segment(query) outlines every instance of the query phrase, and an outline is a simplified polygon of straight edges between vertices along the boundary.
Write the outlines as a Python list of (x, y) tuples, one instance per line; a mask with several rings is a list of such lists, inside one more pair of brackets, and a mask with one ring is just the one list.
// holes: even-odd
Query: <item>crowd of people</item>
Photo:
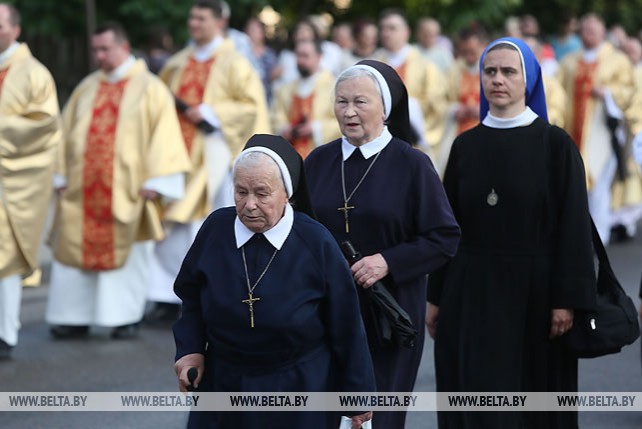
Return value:
[(270, 112), (272, 132), (292, 141), (304, 158), (314, 148), (341, 135), (333, 122), (329, 96), (335, 78), (349, 66), (367, 58), (379, 60), (394, 67), (408, 88), (411, 124), (414, 134), (413, 143), (429, 155), (442, 178), (454, 137), (479, 123), (479, 58), (491, 37), (504, 35), (525, 40), (542, 66), (549, 122), (566, 130), (574, 139), (586, 164), (590, 210), (604, 242), (626, 240), (635, 237), (637, 221), (642, 217), (642, 179), (636, 153), (642, 152), (635, 138), (642, 129), (639, 111), (642, 55), (640, 39), (635, 35), (628, 35), (619, 24), (608, 28), (598, 15), (588, 14), (578, 19), (570, 15), (562, 18), (557, 32), (549, 37), (541, 33), (537, 19), (531, 15), (507, 18), (503, 29), (494, 31), (481, 22), (472, 22), (450, 38), (442, 34), (440, 23), (430, 16), (417, 19), (414, 32), (402, 10), (386, 9), (375, 19), (365, 17), (349, 23), (339, 22), (330, 29), (314, 16), (293, 25), (288, 46), (277, 53), (266, 43), (266, 28), (255, 18), (249, 19), (246, 29), (251, 47), (248, 58), (262, 78)]
[[(248, 19), (243, 32), (228, 27), (231, 10), (223, 0), (195, 0), (188, 14), (189, 43), (175, 54), (165, 33), (141, 59), (135, 56), (125, 29), (115, 21), (98, 25), (90, 39), (97, 70), (80, 81), (60, 112), (53, 77), (19, 40), (21, 16), (14, 6), (0, 2), (0, 358), (8, 358), (18, 341), (21, 286), (39, 267), (38, 257), (50, 203), (56, 209), (47, 241), (54, 254), (45, 316), (53, 339), (88, 338), (92, 327), (108, 327), (114, 340), (137, 337), (142, 322), (173, 321), (177, 351), (175, 368), (181, 390), (193, 385), (205, 391), (293, 391), (412, 392), (422, 357), (425, 328), (434, 340), (438, 391), (577, 391), (577, 359), (565, 352), (563, 337), (572, 325), (575, 310), (590, 309), (596, 302), (591, 236), (591, 215), (604, 243), (634, 237), (642, 209), (642, 44), (615, 25), (609, 31), (597, 14), (565, 19), (555, 37), (543, 38), (533, 15), (507, 19), (505, 28), (495, 34), (480, 22), (472, 22), (451, 39), (442, 34), (439, 21), (428, 16), (417, 20), (414, 36), (405, 13), (396, 9), (329, 28), (313, 16), (293, 25), (289, 46), (277, 53), (269, 45), (265, 26), (256, 16)], [(577, 427), (577, 413), (488, 413), (440, 413), (442, 428)], [(336, 416), (312, 413), (273, 414), (271, 420), (252, 413), (192, 413), (189, 427), (334, 427)], [(381, 281), (418, 331), (412, 348), (383, 337), (378, 311), (367, 291)], [(362, 412), (349, 416), (355, 429), (371, 419), (374, 428), (404, 428), (405, 412)], [(365, 256), (349, 267), (339, 248), (348, 240)], [(199, 371), (196, 380), (187, 379), (191, 367)]]

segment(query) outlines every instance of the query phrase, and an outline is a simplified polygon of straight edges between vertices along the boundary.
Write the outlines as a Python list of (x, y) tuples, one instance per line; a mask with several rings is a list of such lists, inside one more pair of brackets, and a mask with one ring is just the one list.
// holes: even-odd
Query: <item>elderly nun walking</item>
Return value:
[[(362, 320), (354, 309), (357, 305), (357, 296), (350, 272), (338, 246), (327, 230), (312, 217), (302, 160), (291, 145), (281, 137), (255, 134), (249, 141), (233, 167), (235, 206), (216, 210), (205, 221), (185, 259), (175, 283), (176, 294), (183, 300), (183, 314), (173, 327), (177, 350), (175, 367), (181, 391), (188, 386), (187, 370), (196, 366), (199, 375), (195, 382), (199, 391), (228, 392), (372, 392), (375, 388), (373, 371)], [(189, 428), (256, 428), (265, 429), (338, 427), (338, 412), (191, 412)], [(363, 412), (352, 417), (353, 428), (359, 428), (372, 414)]]
[[(312, 203), (319, 220), (327, 227), (338, 242), (349, 240), (365, 257), (351, 267), (354, 279), (359, 286), (360, 309), (367, 331), (378, 392), (412, 392), (423, 350), (426, 303), (427, 275), (447, 262), (455, 253), (459, 237), (459, 229), (438, 176), (428, 156), (411, 146), (413, 137), (409, 123), (407, 90), (399, 76), (391, 67), (378, 61), (364, 60), (344, 71), (338, 78), (335, 87), (335, 112), (343, 137), (318, 148), (306, 158), (305, 165), (310, 185)], [(364, 292), (378, 280), (382, 281), (419, 330), (419, 335), (413, 348), (407, 348), (394, 342), (384, 342), (379, 334), (379, 314)], [(404, 429), (406, 412), (377, 412), (372, 420), (374, 429)]]

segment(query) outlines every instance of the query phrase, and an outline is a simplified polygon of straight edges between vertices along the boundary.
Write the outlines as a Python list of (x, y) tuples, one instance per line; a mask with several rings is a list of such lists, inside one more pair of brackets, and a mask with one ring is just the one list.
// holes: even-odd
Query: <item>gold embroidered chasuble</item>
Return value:
[(595, 70), (598, 63), (587, 63), (579, 60), (573, 82), (573, 119), (571, 136), (578, 147), (581, 151), (583, 132), (583, 126), (586, 121), (587, 105), (591, 97), (591, 92), (594, 86)]
[[(202, 63), (195, 60), (196, 59), (190, 57), (181, 78), (181, 83), (176, 95), (181, 100), (189, 106), (195, 106), (202, 103), (207, 81), (214, 59), (212, 58)], [(191, 153), (191, 149), (192, 143), (198, 132), (196, 126), (189, 121), (183, 114), (179, 112), (179, 120), (183, 136), (188, 152)]]
[(319, 144), (324, 144), (341, 137), (340, 129), (334, 113), (334, 87), (335, 77), (329, 71), (319, 71), (313, 84), (314, 88), (311, 94), (311, 99), (302, 99), (298, 94), (299, 80), (285, 84), (275, 91), (273, 105), (271, 110), (273, 130), (278, 133), (287, 125), (291, 125), (300, 121), (302, 113), (309, 118), (320, 123), (321, 135), (322, 142), (314, 142), (310, 139), (299, 139), (299, 142), (291, 142), (304, 158)]
[[(289, 114), (289, 121), (291, 125), (295, 126), (307, 121), (311, 117), (312, 113), (313, 103), (315, 98), (315, 94), (311, 94), (305, 97), (300, 96), (295, 94), (292, 99)], [(296, 136), (291, 138), (290, 142), (304, 160), (314, 147), (314, 144), (310, 136), (304, 137)]]
[(52, 246), (56, 259), (63, 264), (83, 269), (97, 271), (119, 268), (124, 264), (133, 243), (140, 240), (161, 240), (164, 236), (161, 220), (162, 208), (159, 201), (144, 201), (139, 194), (145, 182), (150, 179), (187, 172), (190, 168), (189, 160), (181, 134), (172, 96), (162, 81), (148, 71), (143, 61), (137, 60), (122, 79), (115, 83), (108, 83), (106, 74), (98, 70), (85, 78), (73, 92), (63, 112), (65, 139), (58, 172), (67, 179), (67, 188), (59, 198), (55, 222), (52, 232)]
[[(567, 99), (576, 102), (586, 101), (582, 106), (576, 106), (566, 109), (564, 124), (566, 131), (572, 136), (580, 136), (576, 142), (584, 159), (587, 175), (587, 183), (590, 189), (599, 178), (612, 151), (610, 147), (610, 140), (603, 113), (604, 109), (603, 102), (593, 97), (583, 98), (578, 92), (578, 88), (582, 88), (577, 78), (582, 69), (583, 57), (583, 51), (579, 51), (565, 57), (560, 63), (557, 75), (558, 79), (566, 93)], [(625, 55), (619, 52), (609, 42), (604, 42), (598, 50), (594, 71), (585, 78), (590, 78), (591, 87), (597, 87), (608, 88), (616, 105), (626, 114), (630, 106), (634, 90), (632, 67)], [(627, 117), (627, 127), (632, 123)], [(584, 121), (579, 120), (583, 115)]]
[[(434, 153), (438, 151), (438, 147), (441, 142), (444, 131), (446, 114), (448, 109), (447, 90), (447, 82), (435, 64), (424, 59), (416, 48), (410, 47), (407, 57), (404, 63), (398, 67), (398, 72), (407, 88), (409, 96), (414, 98), (419, 102), (424, 116), (425, 138)], [(375, 53), (375, 59), (388, 63), (386, 52), (382, 50)]]
[[(249, 138), (256, 133), (271, 133), (264, 90), (260, 78), (249, 62), (236, 51), (231, 40), (225, 39), (212, 54), (212, 62), (203, 90), (202, 103), (209, 105), (219, 119), (223, 138), (231, 152), (232, 160), (236, 158)], [(212, 208), (211, 203), (206, 197), (208, 193), (208, 175), (205, 156), (205, 140), (202, 132), (194, 132), (190, 147), (190, 156), (193, 168), (187, 178), (185, 198), (170, 205), (165, 213), (165, 220), (181, 223), (187, 223), (202, 219), (209, 214)], [(173, 94), (177, 94), (188, 78), (184, 75), (195, 54), (194, 47), (188, 46), (170, 58), (160, 74), (161, 79), (168, 85)]]
[[(459, 103), (467, 107), (478, 107), (480, 102), (480, 94), (479, 73), (469, 73), (468, 71), (464, 71), (460, 76), (460, 88), (458, 98)], [(460, 134), (465, 131), (474, 127), (479, 123), (479, 118), (465, 118), (458, 121), (458, 126), (457, 133)]]
[(33, 57), (26, 44), (20, 44), (14, 53), (0, 67), (0, 278), (28, 272), (38, 266), (39, 249), (52, 191), (52, 181), (56, 148), (61, 139), (61, 132), (58, 103), (55, 84), (49, 71)]
[(113, 168), (105, 168), (113, 165), (115, 156), (115, 137), (118, 124), (118, 112), (127, 80), (122, 80), (116, 83), (101, 82), (94, 103), (91, 122), (87, 133), (82, 182), (83, 186), (83, 241), (82, 245), (83, 255), (83, 268), (94, 271), (113, 269), (115, 265), (112, 198), (113, 188)]

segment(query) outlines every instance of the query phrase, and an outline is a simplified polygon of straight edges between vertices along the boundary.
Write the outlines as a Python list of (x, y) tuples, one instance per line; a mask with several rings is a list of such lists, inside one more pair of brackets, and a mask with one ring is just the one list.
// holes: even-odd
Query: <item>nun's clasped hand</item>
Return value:
[(382, 279), (389, 273), (388, 264), (380, 253), (365, 257), (351, 266), (352, 273), (355, 280), (359, 285), (365, 288), (369, 288), (377, 281)]

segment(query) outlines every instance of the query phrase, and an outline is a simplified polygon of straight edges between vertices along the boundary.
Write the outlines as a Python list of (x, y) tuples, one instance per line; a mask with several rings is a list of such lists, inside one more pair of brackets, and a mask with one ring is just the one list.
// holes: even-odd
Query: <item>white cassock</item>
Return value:
[[(184, 258), (204, 220), (200, 220), (186, 224), (173, 223), (165, 224), (166, 237), (161, 241), (154, 243), (150, 256), (150, 273), (148, 281), (149, 287), (147, 297), (149, 301), (156, 302), (180, 304), (180, 300), (173, 291), (173, 285)], [(207, 197), (212, 203), (213, 210), (223, 207), (234, 205), (232, 189), (233, 189), (230, 168), (231, 154), (220, 133), (216, 132), (205, 137), (205, 160), (208, 172), (208, 193)], [(206, 107), (202, 111), (204, 117), (211, 123), (215, 125), (219, 123), (211, 109)]]
[[(0, 279), (0, 340), (2, 340), (11, 346), (16, 346), (20, 324), (19, 318), (21, 301), (21, 292), (22, 288), (21, 281), (21, 277), (18, 273)], [(4, 204), (4, 194), (0, 182), (0, 204)]]
[(20, 275), (13, 275), (0, 279), (0, 340), (2, 340), (11, 346), (16, 346), (18, 338), (18, 333), (20, 326), (19, 315), (21, 300), (21, 292), (22, 288)]
[[(614, 212), (612, 220), (613, 226), (622, 225), (626, 228), (627, 233), (631, 236), (635, 236), (637, 232), (637, 225), (640, 219), (642, 219), (642, 203), (641, 203), (630, 206), (625, 206)], [(632, 150), (632, 155), (636, 163), (642, 168), (642, 132), (640, 132), (633, 137), (631, 142)]]
[[(49, 297), (46, 312), (46, 322), (55, 325), (92, 325), (108, 327), (114, 327), (140, 322), (143, 316), (146, 301), (150, 270), (150, 263), (153, 246), (153, 241), (135, 242), (123, 267), (104, 271), (90, 271), (64, 265), (54, 260), (52, 264), (52, 268)], [(184, 190), (184, 177), (182, 173), (150, 179), (144, 183), (143, 188), (155, 191), (165, 198), (177, 199), (182, 197)]]
[(611, 135), (605, 123), (607, 113), (611, 116), (621, 120), (623, 118), (623, 114), (612, 98), (611, 94), (607, 89), (603, 104), (596, 104), (587, 139), (587, 155), (585, 161), (590, 167), (589, 171), (594, 174), (594, 183), (588, 194), (589, 210), (601, 239), (605, 245), (609, 244), (612, 224), (611, 201), (611, 192), (613, 180), (617, 169), (617, 159), (611, 145)]

